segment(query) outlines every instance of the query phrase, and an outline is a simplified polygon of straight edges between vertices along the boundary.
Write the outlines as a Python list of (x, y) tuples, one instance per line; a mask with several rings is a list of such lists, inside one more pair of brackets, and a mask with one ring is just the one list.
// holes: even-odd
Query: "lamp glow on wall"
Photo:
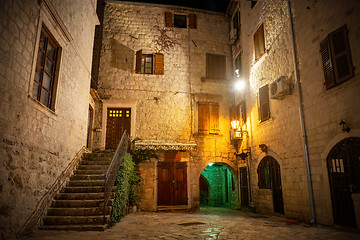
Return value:
[(241, 139), (242, 137), (242, 131), (239, 120), (234, 120), (232, 121), (231, 122), (231, 127), (233, 131), (233, 133), (232, 138), (235, 139)]

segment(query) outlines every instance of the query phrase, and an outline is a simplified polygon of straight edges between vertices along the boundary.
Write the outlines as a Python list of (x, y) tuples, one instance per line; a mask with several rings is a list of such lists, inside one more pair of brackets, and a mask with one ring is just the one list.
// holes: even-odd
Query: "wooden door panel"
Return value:
[(241, 202), (241, 206), (249, 206), (249, 201), (248, 186), (247, 171), (246, 167), (242, 167), (238, 170), (240, 170), (240, 188)]
[(174, 205), (186, 205), (187, 203), (187, 164), (184, 162), (176, 162), (174, 171), (175, 173), (174, 198)]
[(129, 133), (130, 133), (131, 123), (131, 109), (129, 108), (108, 108), (107, 111), (106, 135), (106, 142), (105, 147), (108, 148), (117, 148), (118, 145), (125, 130)]

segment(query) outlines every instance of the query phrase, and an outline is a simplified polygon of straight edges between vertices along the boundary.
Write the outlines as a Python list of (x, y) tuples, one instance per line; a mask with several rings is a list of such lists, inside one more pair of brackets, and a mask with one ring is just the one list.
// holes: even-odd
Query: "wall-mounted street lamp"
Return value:
[(344, 133), (347, 132), (347, 134), (350, 130), (350, 129), (347, 125), (345, 120), (340, 120), (342, 121), (338, 124), (342, 127), (341, 128)]

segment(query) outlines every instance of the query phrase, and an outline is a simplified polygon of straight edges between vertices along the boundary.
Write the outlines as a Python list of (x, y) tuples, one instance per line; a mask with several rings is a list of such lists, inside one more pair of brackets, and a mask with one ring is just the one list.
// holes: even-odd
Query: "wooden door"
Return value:
[(131, 109), (129, 108), (108, 108), (107, 111), (107, 115), (106, 136), (106, 143), (105, 147), (108, 149), (116, 149), (125, 130), (129, 133), (130, 133), (131, 121)]
[(249, 206), (249, 197), (248, 186), (247, 171), (246, 167), (241, 167), (240, 169), (239, 167), (240, 175), (240, 190), (241, 202), (241, 206)]
[(274, 212), (284, 214), (283, 197), (282, 192), (281, 175), (280, 170), (280, 166), (276, 160), (272, 158), (271, 157), (270, 166), (271, 186), (272, 186), (273, 200)]
[(328, 173), (329, 177), (332, 201), (334, 219), (334, 223), (337, 224), (352, 227), (356, 227), (356, 219), (353, 201), (351, 195), (354, 193), (360, 193), (360, 142), (360, 138), (347, 138), (335, 145), (330, 152), (327, 158)]
[(158, 162), (158, 206), (171, 205), (187, 205), (187, 166), (186, 162)]

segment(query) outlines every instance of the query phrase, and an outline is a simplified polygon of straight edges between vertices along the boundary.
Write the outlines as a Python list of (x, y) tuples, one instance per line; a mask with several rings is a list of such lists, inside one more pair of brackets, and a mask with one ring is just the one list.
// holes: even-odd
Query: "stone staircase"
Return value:
[[(61, 192), (56, 195), (46, 215), (43, 219), (43, 225), (38, 229), (49, 230), (72, 230), (87, 231), (91, 230), (98, 231), (105, 230), (107, 226), (104, 222), (103, 210), (104, 202), (104, 177), (115, 151), (104, 150), (85, 154), (73, 176)], [(114, 185), (107, 208), (109, 214), (111, 211), (111, 207), (115, 194), (116, 187)], [(110, 215), (106, 215), (106, 224), (110, 218)]]

